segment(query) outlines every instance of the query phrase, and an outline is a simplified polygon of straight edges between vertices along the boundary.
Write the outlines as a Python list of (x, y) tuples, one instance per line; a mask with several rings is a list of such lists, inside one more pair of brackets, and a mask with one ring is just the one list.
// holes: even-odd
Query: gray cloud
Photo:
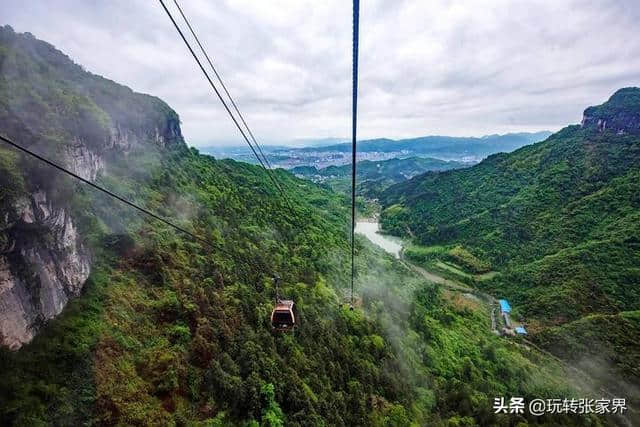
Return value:
[[(602, 102), (619, 87), (640, 85), (640, 39), (637, 27), (640, 17), (640, 4), (635, 0), (530, 0), (526, 2), (499, 0), (382, 1), (368, 0), (361, 3), (361, 55), (359, 132), (362, 137), (407, 137), (431, 134), (470, 135), (544, 129), (554, 130), (578, 121), (584, 107)], [(351, 51), (351, 4), (336, 0), (324, 1), (184, 0), (181, 3), (258, 138), (273, 143), (299, 139), (350, 135)], [(157, 1), (37, 0), (4, 0), (0, 6), (2, 21), (54, 44), (86, 69), (166, 100), (182, 117), (184, 134), (192, 145), (241, 144), (240, 137), (196, 67)]]

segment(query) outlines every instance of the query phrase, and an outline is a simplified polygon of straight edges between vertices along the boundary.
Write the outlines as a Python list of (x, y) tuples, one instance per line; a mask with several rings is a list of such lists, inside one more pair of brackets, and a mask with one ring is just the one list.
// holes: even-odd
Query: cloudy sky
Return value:
[[(619, 87), (640, 85), (640, 3), (636, 0), (384, 0), (363, 0), (361, 6), (360, 96), (359, 136), (363, 138), (383, 137), (398, 138), (427, 135), (479, 135), (517, 131), (554, 130), (579, 121), (584, 107), (602, 102)], [(351, 5), (347, 1), (257, 0), (179, 0), (258, 139), (268, 143), (282, 143), (304, 138), (348, 137), (350, 133), (351, 49)], [(0, 23), (12, 25), (16, 31), (28, 31), (58, 47), (86, 69), (167, 101), (181, 116), (185, 136), (192, 145), (240, 145), (240, 137), (180, 39), (157, 0), (1, 0)], [(177, 16), (173, 0), (165, 0)]]

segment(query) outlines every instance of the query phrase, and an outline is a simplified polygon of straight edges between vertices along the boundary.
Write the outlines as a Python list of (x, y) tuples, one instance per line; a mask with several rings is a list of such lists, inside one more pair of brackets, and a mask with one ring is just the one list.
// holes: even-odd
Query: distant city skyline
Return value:
[[(376, 0), (361, 4), (360, 97), (359, 140), (382, 137), (397, 139), (428, 135), (472, 136), (525, 131), (557, 130), (568, 124), (579, 122), (583, 108), (604, 102), (617, 88), (640, 85), (640, 40), (636, 37), (640, 3), (634, 0), (534, 0), (524, 3), (501, 0), (470, 2), (435, 1), (431, 2)], [(182, 1), (182, 5), (258, 139), (268, 145), (311, 139), (350, 137), (351, 53), (351, 5), (335, 0), (325, 2), (228, 0), (213, 3), (205, 0)], [(60, 0), (56, 2), (5, 0), (0, 6), (1, 22), (51, 43), (89, 71), (163, 99), (180, 114), (184, 135), (191, 146), (238, 146), (243, 142), (157, 2)], [(179, 16), (170, 0), (167, 5)]]

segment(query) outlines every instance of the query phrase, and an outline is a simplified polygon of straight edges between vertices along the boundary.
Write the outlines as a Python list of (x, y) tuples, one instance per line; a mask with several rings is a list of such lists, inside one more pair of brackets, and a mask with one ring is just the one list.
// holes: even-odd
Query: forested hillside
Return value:
[[(582, 125), (569, 126), (542, 142), (524, 147), (510, 154), (495, 154), (472, 168), (440, 173), (428, 173), (389, 188), (381, 198), (386, 208), (382, 215), (382, 225), (386, 231), (410, 237), (422, 247), (416, 249), (426, 263), (430, 259), (452, 260), (472, 275), (495, 270), (500, 273), (483, 280), (471, 280), (474, 285), (511, 300), (516, 310), (529, 324), (531, 332), (552, 351), (565, 356), (579, 349), (590, 349), (587, 353), (577, 351), (570, 356), (575, 362), (589, 354), (601, 356), (605, 371), (636, 382), (640, 379), (638, 338), (640, 330), (637, 313), (640, 308), (640, 132), (640, 88), (626, 88), (618, 91), (603, 105), (586, 109)], [(548, 327), (568, 324), (566, 330)], [(616, 347), (616, 352), (604, 350)]]
[[(137, 176), (141, 179), (150, 175), (154, 160), (167, 151), (184, 146), (177, 114), (164, 102), (152, 96), (134, 93), (131, 89), (85, 71), (57, 49), (29, 34), (17, 34), (9, 27), (0, 27), (0, 131), (29, 149), (69, 168), (75, 173), (89, 180), (95, 180), (99, 174), (109, 175), (116, 184), (119, 176)], [(17, 157), (14, 151), (4, 151), (8, 146), (2, 145), (3, 159), (0, 166), (5, 185), (1, 188), (0, 221), (2, 232), (0, 239), (0, 274), (7, 283), (0, 295), (0, 304), (4, 308), (0, 321), (0, 342), (15, 348), (30, 340), (44, 322), (60, 313), (69, 300), (80, 293), (91, 269), (91, 253), (78, 234), (80, 215), (72, 210), (68, 177), (51, 173), (50, 169), (34, 159)], [(45, 235), (49, 244), (42, 245)]]
[[(456, 161), (447, 161), (431, 158), (411, 157), (409, 158), (396, 158), (380, 161), (362, 160), (357, 163), (357, 192), (359, 196), (371, 198), (375, 198), (379, 192), (391, 185), (405, 180), (428, 171), (441, 171), (470, 166), (470, 164)], [(298, 166), (289, 171), (297, 176), (308, 178), (315, 182), (326, 184), (336, 191), (341, 192), (351, 191), (351, 165), (343, 165), (341, 166), (330, 166), (320, 169), (308, 166)]]
[[(232, 161), (219, 161), (187, 147), (181, 136), (178, 115), (163, 102), (85, 72), (50, 45), (5, 27), (2, 31), (2, 69), (21, 71), (2, 74), (2, 105), (0, 130), (15, 140), (50, 156), (71, 144), (76, 155), (55, 158), (99, 184), (175, 222), (214, 244), (213, 248), (145, 216), (6, 147), (0, 150), (2, 267), (0, 297), (7, 300), (27, 292), (34, 316), (31, 336), (16, 336), (11, 350), (5, 341), (0, 349), (0, 424), (5, 425), (294, 425), (365, 425), (388, 426), (431, 425), (600, 425), (611, 418), (493, 413), (494, 397), (555, 398), (583, 397), (590, 392), (571, 383), (571, 372), (553, 358), (515, 342), (506, 341), (489, 331), (489, 314), (480, 301), (438, 288), (411, 274), (401, 263), (357, 240), (357, 305), (352, 312), (344, 305), (348, 280), (348, 212), (345, 197), (280, 170), (275, 171), (293, 206), (285, 202), (262, 168)], [(300, 327), (292, 334), (274, 333), (268, 320), (275, 296), (272, 275), (282, 276), (282, 294), (295, 300), (300, 316)], [(33, 313), (2, 304), (0, 313), (6, 332), (19, 329), (14, 320)], [(55, 289), (67, 297), (57, 313), (45, 318), (43, 306)], [(84, 275), (67, 276), (82, 261)], [(127, 116), (128, 104), (135, 115)]]

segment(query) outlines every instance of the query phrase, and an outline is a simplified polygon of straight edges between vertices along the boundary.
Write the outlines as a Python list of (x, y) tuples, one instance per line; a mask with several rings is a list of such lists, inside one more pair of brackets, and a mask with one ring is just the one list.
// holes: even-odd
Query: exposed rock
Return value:
[[(0, 98), (0, 124), (6, 134), (43, 155), (52, 158), (86, 180), (93, 181), (117, 163), (115, 170), (126, 170), (128, 155), (131, 151), (155, 149), (163, 150), (186, 146), (181, 133), (179, 117), (166, 103), (155, 97), (134, 92), (129, 88), (86, 71), (53, 46), (27, 34), (17, 34), (9, 27), (0, 27), (0, 49), (17, 59), (3, 62), (0, 90), (11, 95)], [(26, 162), (17, 162), (15, 167), (22, 175), (24, 182), (10, 189), (11, 200), (0, 207), (0, 344), (15, 349), (30, 341), (46, 321), (60, 314), (70, 299), (80, 294), (90, 272), (90, 248), (84, 246), (75, 225), (80, 219), (72, 217), (73, 188), (59, 188), (70, 181), (49, 185), (50, 175), (58, 172)]]
[(167, 148), (173, 145), (182, 144), (183, 140), (180, 127), (179, 122), (171, 119), (167, 119), (162, 123), (150, 129), (135, 129), (124, 128), (118, 123), (109, 130), (109, 139), (105, 145), (105, 150), (111, 149), (126, 154), (130, 152), (135, 146), (143, 145), (152, 142), (157, 146), (161, 148)]
[[(0, 344), (16, 349), (31, 341), (45, 322), (60, 314), (70, 299), (80, 294), (90, 272), (90, 252), (81, 243), (70, 213), (70, 206), (54, 206), (44, 191), (36, 191), (28, 197), (22, 197), (16, 201), (11, 214), (7, 213), (2, 230), (11, 240), (0, 252)], [(105, 154), (109, 152), (124, 156), (138, 145), (153, 143), (162, 148), (182, 140), (179, 124), (169, 121), (147, 131), (127, 129), (117, 126), (112, 129), (109, 137), (101, 147), (91, 143), (91, 147), (79, 138), (75, 138), (66, 146), (64, 154), (64, 165), (83, 178), (93, 182), (106, 167)]]
[(582, 127), (595, 129), (599, 132), (611, 132), (619, 135), (630, 134), (640, 134), (640, 110), (637, 105), (640, 105), (640, 88), (631, 87), (621, 89), (614, 93), (608, 101), (602, 105), (589, 107), (584, 111), (583, 118), (581, 123)]
[(4, 345), (12, 349), (17, 349), (23, 344), (30, 341), (34, 335), (34, 330), (31, 326), (38, 315), (33, 306), (30, 294), (25, 283), (13, 274), (9, 263), (4, 256), (0, 256), (0, 336)]
[(97, 174), (104, 169), (104, 158), (100, 155), (89, 149), (79, 138), (75, 138), (70, 145), (66, 147), (65, 157), (66, 159), (65, 163), (69, 166), (72, 171), (83, 178), (88, 180), (93, 181), (97, 178)]
[(14, 349), (31, 340), (44, 322), (60, 314), (70, 298), (79, 295), (90, 271), (90, 257), (88, 251), (78, 243), (78, 236), (70, 215), (65, 208), (55, 208), (47, 198), (45, 192), (34, 192), (29, 200), (22, 199), (16, 204), (15, 221), (6, 232), (13, 238), (12, 246), (0, 256), (0, 335), (4, 344)]

